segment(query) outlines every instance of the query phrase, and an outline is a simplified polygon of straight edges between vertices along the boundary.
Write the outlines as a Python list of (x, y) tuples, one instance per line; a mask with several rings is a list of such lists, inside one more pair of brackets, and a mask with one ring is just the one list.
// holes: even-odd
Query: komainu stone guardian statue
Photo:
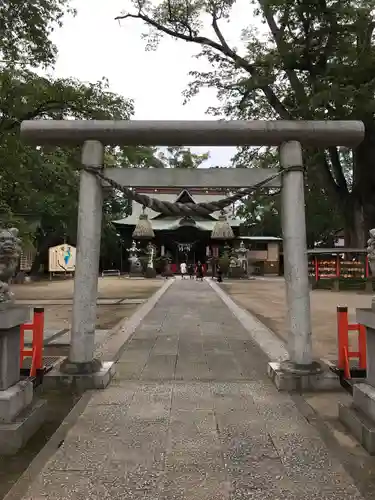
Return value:
[(14, 455), (29, 439), (38, 429), (45, 419), (46, 411), (46, 405), (44, 401), (34, 399), (33, 388), (33, 383), (31, 379), (20, 380), (20, 351), (21, 345), (20, 326), (30, 320), (30, 307), (16, 304), (13, 299), (13, 295), (9, 288), (9, 282), (17, 268), (21, 252), (21, 241), (18, 236), (19, 232), (16, 228), (6, 229), (2, 228), (0, 232), (0, 376), (0, 427), (1, 455)]
[(21, 241), (18, 236), (19, 232), (15, 227), (10, 229), (0, 229), (0, 307), (3, 307), (13, 302), (13, 295), (10, 290), (9, 285), (9, 280), (14, 274), (17, 267), (21, 251)]

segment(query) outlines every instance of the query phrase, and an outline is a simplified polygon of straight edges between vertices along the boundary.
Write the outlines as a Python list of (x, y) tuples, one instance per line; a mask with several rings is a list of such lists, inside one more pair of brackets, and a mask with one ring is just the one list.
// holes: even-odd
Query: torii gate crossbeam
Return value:
[(77, 145), (89, 140), (97, 140), (106, 145), (192, 146), (278, 146), (284, 142), (295, 140), (306, 146), (317, 146), (321, 147), (338, 146), (355, 146), (362, 141), (364, 134), (363, 122), (355, 121), (287, 121), (278, 120), (270, 121), (215, 121), (152, 121), (130, 120), (125, 121), (73, 120), (33, 120), (22, 122), (21, 127), (21, 134), (24, 139), (35, 144)]

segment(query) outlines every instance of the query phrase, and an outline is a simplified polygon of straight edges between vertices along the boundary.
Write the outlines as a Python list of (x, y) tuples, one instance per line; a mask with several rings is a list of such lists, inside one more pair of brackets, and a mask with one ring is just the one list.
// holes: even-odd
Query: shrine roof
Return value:
[(270, 236), (240, 236), (237, 238), (241, 240), (260, 241), (282, 241), (282, 238), (278, 237)]
[(324, 254), (333, 254), (352, 253), (361, 253), (365, 254), (367, 253), (367, 249), (361, 248), (353, 248), (339, 247), (336, 247), (332, 248), (317, 248), (309, 249), (307, 250), (307, 254), (315, 255)]
[[(183, 218), (170, 218), (168, 219), (165, 218), (161, 219), (151, 219), (150, 222), (153, 229), (157, 231), (164, 230), (175, 230), (181, 227), (185, 227), (184, 223), (185, 219)], [(216, 220), (199, 220), (192, 218), (193, 223), (186, 227), (195, 227), (200, 230), (207, 231), (212, 231), (216, 223)], [(120, 220), (114, 221), (114, 224), (120, 226), (135, 226), (139, 219), (132, 216), (128, 217)], [(241, 224), (241, 220), (237, 218), (228, 218), (228, 221), (231, 227), (237, 227)]]
[[(152, 191), (152, 197), (163, 201), (167, 201), (173, 203), (191, 203), (195, 204), (210, 201), (216, 201), (221, 199), (227, 195), (222, 192), (199, 189), (192, 190), (186, 189), (167, 188), (163, 190), (156, 189)], [(152, 227), (156, 230), (166, 230), (175, 227), (180, 227), (181, 216), (166, 216), (150, 209), (146, 208), (145, 212), (148, 216), (149, 221), (152, 223)], [(217, 211), (205, 216), (194, 215), (192, 218), (195, 222), (195, 226), (207, 229), (213, 227), (221, 212)], [(133, 213), (128, 217), (114, 222), (114, 224), (121, 225), (136, 225), (138, 221), (140, 213), (140, 207), (138, 203), (134, 201), (132, 202)], [(232, 217), (227, 213), (228, 220), (231, 226), (237, 227), (242, 223), (241, 219)], [(142, 192), (148, 192), (145, 188)]]
[(209, 199), (213, 196), (225, 196), (225, 190), (221, 189), (211, 188), (202, 188), (198, 187), (192, 188), (160, 187), (156, 188), (150, 187), (134, 187), (134, 190), (140, 193), (156, 195), (159, 194), (169, 194), (174, 195), (177, 197), (186, 190), (191, 196), (198, 195), (204, 195)]

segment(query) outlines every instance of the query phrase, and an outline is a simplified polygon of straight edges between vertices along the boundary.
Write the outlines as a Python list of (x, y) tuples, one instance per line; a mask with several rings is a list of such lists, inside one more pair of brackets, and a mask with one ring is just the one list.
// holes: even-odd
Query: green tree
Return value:
[[(39, 118), (62, 119), (67, 118), (90, 119), (129, 119), (134, 110), (132, 101), (124, 98), (109, 91), (108, 83), (105, 79), (95, 83), (86, 83), (73, 79), (53, 79), (36, 73), (33, 68), (47, 68), (54, 63), (57, 52), (50, 39), (51, 32), (62, 24), (62, 16), (67, 13), (75, 14), (68, 0), (37, 0), (33, 2), (21, 2), (17, 0), (5, 0), (0, 5), (0, 131), (0, 159), (2, 167), (0, 175), (0, 216), (2, 224), (14, 224), (21, 229), (24, 246), (33, 242), (38, 252), (31, 272), (36, 272), (46, 257), (48, 248), (52, 245), (60, 243), (65, 239), (75, 244), (76, 232), (80, 158), (80, 148), (30, 147), (19, 141), (19, 125), (24, 120)], [(164, 167), (157, 157), (155, 148), (140, 147), (106, 148), (106, 166), (137, 167)], [(129, 211), (129, 202), (118, 193), (107, 191), (104, 202), (102, 252), (109, 255), (115, 243), (115, 232), (111, 221)]]
[[(153, 47), (163, 35), (195, 44), (201, 48), (200, 56), (205, 58), (211, 63), (211, 70), (206, 72), (190, 71), (193, 81), (186, 94), (188, 99), (204, 86), (216, 87), (223, 106), (210, 112), (237, 118), (326, 119), (358, 119), (364, 122), (366, 131), (364, 140), (352, 153), (338, 149), (306, 151), (308, 159), (308, 180), (317, 195), (324, 189), (333, 206), (337, 206), (344, 223), (347, 245), (362, 247), (366, 231), (375, 225), (375, 171), (373, 167), (375, 148), (374, 96), (375, 92), (374, 14), (375, 0), (283, 0), (253, 0), (255, 19), (261, 20), (267, 32), (264, 37), (253, 25), (245, 27), (243, 33), (244, 49), (240, 52), (225, 39), (221, 26), (230, 16), (234, 0), (209, 0), (201, 3), (191, 0), (166, 0), (155, 2), (135, 0), (133, 11), (123, 13), (119, 19), (133, 18), (143, 20), (149, 27), (149, 47)], [(212, 37), (206, 36), (202, 19), (209, 20), (212, 30)], [(351, 174), (347, 178), (348, 157)]]
[(192, 152), (190, 148), (182, 147), (168, 147), (165, 152), (160, 150), (159, 157), (165, 167), (174, 168), (178, 168), (191, 169), (197, 168), (210, 158), (209, 153), (197, 154)]
[[(343, 222), (339, 212), (333, 204), (326, 191), (313, 184), (312, 178), (305, 185), (307, 243), (311, 248), (316, 242), (320, 241), (332, 246), (335, 232), (342, 227)], [(248, 235), (281, 236), (281, 198), (279, 189), (256, 191), (245, 199), (239, 206), (238, 215), (246, 220), (242, 231)], [(272, 148), (259, 148), (247, 150), (238, 154), (236, 160), (238, 167), (251, 164), (253, 168), (272, 168), (277, 169), (279, 159), (277, 152)]]
[[(0, 89), (0, 106), (2, 106), (2, 117), (0, 123), (0, 159), (3, 166), (0, 182), (1, 206), (2, 222), (7, 224), (14, 223), (21, 227), (24, 238), (33, 241), (37, 249), (37, 256), (31, 272), (37, 272), (41, 262), (45, 261), (49, 246), (60, 243), (65, 238), (74, 244), (76, 235), (76, 229), (80, 157), (80, 148), (30, 147), (19, 141), (19, 126), (23, 119), (37, 118), (128, 119), (133, 112), (133, 102), (110, 92), (106, 80), (92, 84), (87, 84), (71, 79), (56, 80), (40, 77), (30, 70), (5, 70), (0, 76), (3, 83)], [(111, 166), (123, 167), (136, 166), (161, 166), (154, 149), (145, 147), (129, 147), (125, 148), (108, 148), (106, 152), (106, 165)], [(113, 245), (113, 231), (111, 221), (129, 211), (129, 205), (126, 199), (117, 193), (108, 192), (104, 203), (103, 252), (105, 251), (107, 243)], [(38, 229), (35, 234), (35, 224), (29, 223), (38, 221)]]
[(53, 30), (62, 24), (63, 15), (67, 13), (74, 14), (74, 10), (70, 8), (70, 0), (35, 0), (31, 1), (9, 0), (1, 0), (0, 5), (0, 53), (1, 65), (12, 66), (26, 63), (29, 67), (48, 66), (55, 61), (56, 49), (49, 37)]

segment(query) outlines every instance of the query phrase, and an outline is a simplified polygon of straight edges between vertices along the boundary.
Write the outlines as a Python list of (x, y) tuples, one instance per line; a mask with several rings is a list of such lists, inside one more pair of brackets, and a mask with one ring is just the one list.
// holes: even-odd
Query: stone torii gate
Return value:
[[(134, 121), (35, 120), (22, 122), (21, 137), (29, 143), (37, 145), (82, 145), (82, 164), (92, 172), (82, 170), (80, 182), (76, 267), (73, 308), (71, 346), (67, 362), (60, 369), (68, 376), (83, 377), (95, 386), (98, 374), (104, 371), (99, 361), (94, 359), (94, 342), (102, 211), (102, 183), (95, 174), (95, 170), (127, 187), (162, 187), (166, 186), (187, 187), (248, 188), (265, 179), (276, 171), (253, 169), (201, 169), (197, 170), (103, 169), (104, 145), (202, 146), (280, 146), (280, 162), (282, 174), (282, 227), (284, 247), (284, 263), (289, 327), (288, 346), (289, 360), (279, 367), (280, 372), (286, 374), (288, 379), (300, 380), (320, 372), (319, 364), (313, 362), (312, 349), (310, 307), (306, 239), (304, 190), (304, 171), (302, 157), (302, 146), (326, 148), (332, 146), (354, 147), (364, 139), (364, 126), (362, 122), (350, 121)], [(267, 186), (274, 187), (280, 183), (274, 179)]]

